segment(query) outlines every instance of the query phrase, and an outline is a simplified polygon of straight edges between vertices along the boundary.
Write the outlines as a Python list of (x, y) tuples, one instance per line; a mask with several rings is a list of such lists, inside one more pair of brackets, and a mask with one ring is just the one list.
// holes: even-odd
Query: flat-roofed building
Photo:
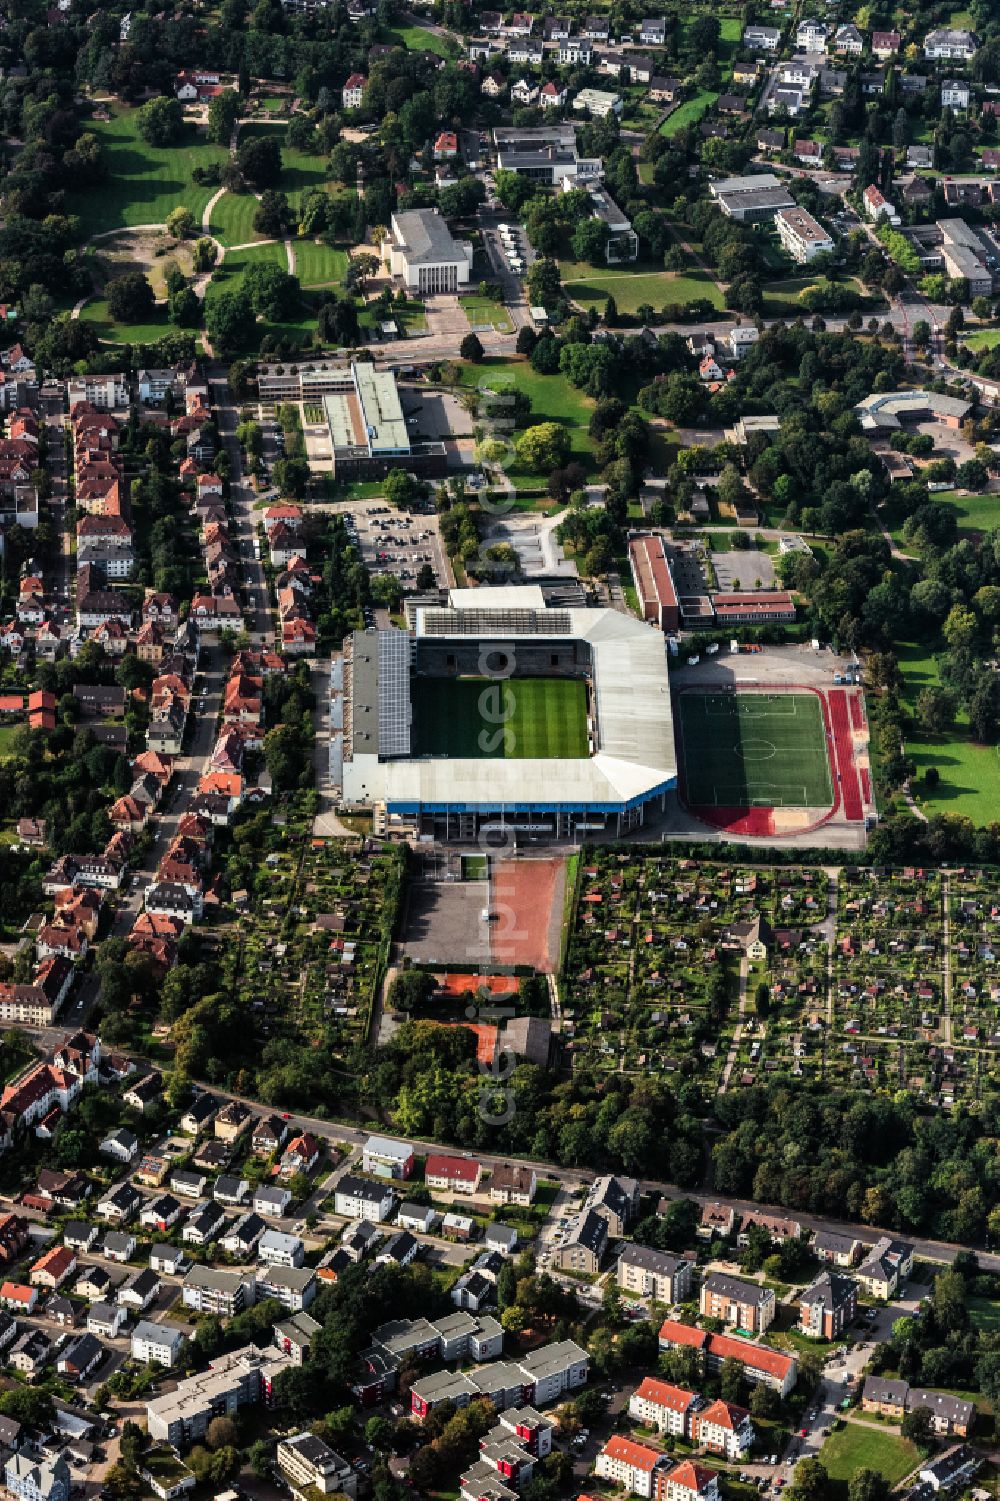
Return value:
[(273, 1346), (262, 1351), (252, 1344), (217, 1359), (204, 1371), (178, 1384), (174, 1390), (147, 1402), (147, 1428), (151, 1438), (169, 1443), (178, 1448), (184, 1447), (204, 1436), (212, 1417), (233, 1414), (244, 1406), (270, 1401), (275, 1378), (292, 1363), (288, 1354)]
[(604, 174), (601, 158), (580, 158), (577, 153), (576, 128), (570, 123), (541, 127), (497, 127), (494, 131), (498, 167), (555, 186), (568, 177), (574, 186), (580, 186), (592, 181), (599, 181)]
[(297, 1493), (328, 1495), (334, 1492), (341, 1492), (353, 1499), (357, 1493), (357, 1475), (349, 1463), (335, 1452), (322, 1440), (310, 1432), (302, 1432), (279, 1441), (275, 1456), (280, 1469)]
[(859, 416), (863, 430), (869, 431), (882, 429), (898, 430), (904, 422), (935, 421), (958, 431), (973, 408), (973, 403), (963, 398), (953, 397), (936, 392), (920, 390), (903, 391), (875, 393), (863, 399), (854, 409)]
[(392, 275), (401, 279), (406, 289), (422, 296), (435, 293), (454, 293), (469, 285), (473, 254), (472, 243), (457, 241), (453, 238), (445, 220), (437, 209), (414, 209), (392, 215), (390, 221), (391, 234), (383, 241), (382, 256)]
[(610, 115), (620, 116), (623, 106), (623, 100), (619, 94), (592, 88), (584, 88), (572, 99), (572, 110), (577, 113), (584, 113), (597, 118), (605, 118)]
[[(633, 261), (638, 257), (639, 240), (631, 222), (606, 190), (598, 184), (590, 184), (587, 189), (590, 197), (592, 214), (604, 223), (609, 234), (605, 246), (605, 262), (610, 265)], [(569, 191), (579, 186), (568, 176), (563, 183), (563, 191)]]
[(371, 363), (351, 363), (348, 379), (322, 397), (331, 442), (333, 474), (340, 479), (359, 480), (382, 477), (395, 466), (430, 476), (443, 474), (446, 467), (446, 450), (441, 442), (411, 440), (401, 407), (394, 374), (390, 371), (376, 371)]
[(722, 625), (773, 623), (793, 623), (796, 617), (794, 600), (787, 591), (773, 590), (723, 593), (714, 595), (713, 604), (717, 621)]
[(992, 249), (981, 237), (973, 226), (958, 218), (950, 218), (937, 221), (937, 228), (942, 237), (941, 254), (947, 274), (954, 279), (965, 279), (968, 283), (969, 296), (990, 296), (994, 289), (994, 275), (986, 258), (993, 255)]
[(832, 237), (814, 217), (801, 207), (780, 210), (774, 218), (780, 242), (796, 262), (803, 264), (810, 262), (818, 254), (832, 252), (834, 245)]
[(710, 184), (710, 191), (724, 214), (738, 222), (761, 222), (773, 218), (781, 210), (793, 208), (795, 203), (787, 187), (773, 174), (763, 173), (720, 180)]

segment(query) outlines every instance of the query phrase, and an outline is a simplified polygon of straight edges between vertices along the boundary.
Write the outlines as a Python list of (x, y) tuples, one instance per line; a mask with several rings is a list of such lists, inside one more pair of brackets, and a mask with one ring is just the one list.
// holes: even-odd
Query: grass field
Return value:
[(678, 702), (686, 800), (692, 805), (734, 807), (828, 807), (833, 799), (829, 759), (819, 700), (814, 694), (786, 694), (772, 696), (761, 693), (681, 693)]
[(989, 532), (1000, 525), (1000, 495), (987, 493), (983, 494), (949, 492), (937, 492), (932, 499), (951, 505), (957, 511), (959, 531)]
[[(918, 729), (912, 729), (906, 740), (906, 751), (917, 769), (911, 784), (915, 799), (926, 813), (948, 812), (966, 817), (976, 824), (985, 825), (994, 821), (1000, 801), (1000, 748), (976, 744), (969, 736), (967, 717), (960, 711), (954, 729), (947, 735), (933, 735)], [(939, 685), (940, 679), (934, 658), (926, 649), (911, 643), (903, 643), (897, 647), (897, 656), (904, 682), (904, 697), (909, 708), (914, 711), (917, 698), (924, 687)], [(933, 790), (927, 788), (923, 774), (929, 766), (937, 769), (941, 780)]]
[[(587, 429), (595, 403), (575, 387), (562, 375), (539, 375), (527, 361), (492, 357), (474, 365), (462, 366), (461, 378), (466, 384), (496, 388), (512, 385), (530, 398), (532, 410), (530, 425), (553, 420), (567, 429), (571, 441), (572, 458), (589, 468), (594, 445)], [(515, 462), (508, 471), (516, 486), (538, 485), (544, 489), (548, 475), (536, 475), (523, 469)]]
[[(804, 311), (799, 301), (801, 294), (811, 287), (822, 285), (822, 280), (810, 275), (798, 276), (785, 273), (776, 280), (763, 282), (764, 308), (765, 316), (800, 316)], [(838, 284), (859, 293), (863, 290), (857, 278), (845, 278)]]
[(428, 51), (448, 60), (455, 55), (455, 48), (444, 38), (424, 28), (414, 26), (398, 26), (384, 33), (380, 38), (385, 44), (401, 46), (411, 51)]
[(339, 286), (343, 281), (347, 266), (347, 252), (313, 240), (294, 240), (296, 272), (303, 287), (316, 287)]
[(148, 324), (116, 324), (110, 317), (106, 298), (94, 298), (81, 309), (80, 319), (94, 325), (100, 340), (111, 343), (154, 343), (176, 329), (168, 322), (166, 304), (155, 308)]
[(13, 746), (15, 738), (23, 726), (18, 724), (11, 725), (0, 725), (0, 761), (9, 759), (13, 752)]
[(539, 678), (518, 678), (499, 683), (485, 678), (418, 678), (413, 685), (413, 754), (486, 759), (580, 759), (588, 755), (586, 685), (579, 679)]
[(212, 186), (199, 187), (191, 181), (191, 171), (197, 166), (221, 164), (229, 155), (223, 148), (207, 143), (203, 134), (195, 126), (187, 126), (180, 145), (158, 148), (145, 143), (134, 128), (135, 111), (126, 109), (114, 114), (109, 121), (87, 121), (85, 129), (100, 138), (109, 174), (99, 188), (66, 195), (65, 211), (79, 216), (85, 237), (121, 226), (163, 222), (171, 210), (180, 204), (189, 207), (200, 225), (202, 212), (215, 190)]
[(972, 350), (994, 347), (1000, 340), (1000, 329), (982, 329), (967, 336), (962, 342)]
[(633, 266), (599, 269), (583, 263), (565, 262), (560, 269), (567, 294), (584, 307), (597, 306), (602, 310), (609, 294), (614, 296), (619, 312), (634, 314), (641, 305), (649, 304), (657, 310), (670, 303), (684, 304), (697, 299), (704, 299), (720, 310), (723, 305), (722, 294), (714, 282), (696, 270), (686, 273), (668, 272), (649, 263), (637, 262)]
[[(206, 289), (206, 303), (225, 292), (238, 291), (248, 266), (264, 263), (274, 264), (287, 272), (288, 262), (284, 242), (267, 242), (228, 253), (222, 267), (223, 275), (217, 280), (210, 281)], [(247, 330), (246, 348), (256, 347), (259, 338), (266, 334), (300, 339), (302, 334), (314, 331), (316, 322), (315, 294), (304, 296), (296, 315), (281, 323), (258, 324)]]
[(251, 193), (241, 193), (225, 192), (212, 210), (210, 225), (211, 234), (227, 248), (256, 241), (262, 238), (253, 228), (253, 219), (259, 204), (257, 198)]
[(829, 1475), (828, 1495), (838, 1500), (846, 1496), (848, 1482), (859, 1469), (870, 1468), (881, 1472), (893, 1487), (915, 1468), (920, 1458), (919, 1452), (913, 1443), (886, 1430), (871, 1428), (848, 1422), (842, 1429), (833, 1433), (825, 1443), (819, 1456)]
[(978, 1297), (971, 1297), (966, 1300), (971, 1322), (975, 1329), (992, 1333), (1000, 1332), (1000, 1302)]
[(460, 305), (472, 325), (479, 327), (490, 325), (499, 332), (511, 332), (513, 327), (510, 317), (504, 305), (497, 298), (483, 297), (477, 293), (462, 297)]
[(719, 96), (717, 91), (701, 90), (692, 98), (684, 102), (668, 116), (659, 128), (660, 132), (668, 137), (672, 136), (687, 126), (698, 123), (706, 112), (714, 105)]
[(282, 154), (282, 171), (278, 188), (286, 194), (294, 216), (299, 212), (304, 197), (311, 189), (328, 187), (331, 181), (324, 157), (289, 148), (286, 141), (287, 124), (277, 121), (260, 121), (240, 128), (240, 142), (252, 136), (277, 135)]

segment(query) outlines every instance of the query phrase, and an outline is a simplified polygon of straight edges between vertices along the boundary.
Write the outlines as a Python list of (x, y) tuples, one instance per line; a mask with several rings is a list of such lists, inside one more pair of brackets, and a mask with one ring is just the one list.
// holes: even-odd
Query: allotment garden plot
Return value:
[[(581, 872), (567, 960), (562, 1015), (573, 1055), (593, 1064), (652, 1072), (694, 1074), (717, 1086), (731, 1046), (736, 1021), (739, 969), (754, 923), (760, 923), (766, 939), (766, 957), (753, 968), (748, 1021), (737, 1057), (751, 1071), (772, 1064), (800, 1073), (819, 1070), (819, 1040), (807, 1033), (807, 1024), (825, 1013), (827, 947), (819, 923), (827, 917), (827, 873), (786, 867), (773, 872), (676, 860), (652, 854), (591, 851)], [(756, 1017), (756, 986), (766, 983), (769, 997)]]
[(402, 861), (398, 848), (359, 841), (315, 841), (301, 854), (283, 851), (266, 857), (267, 877), (243, 941), (241, 986), (258, 1033), (264, 1038), (288, 1036), (312, 1042), (320, 1040), (341, 1054), (365, 1039), (374, 997), (384, 976), (389, 942), (396, 916), (402, 875)]

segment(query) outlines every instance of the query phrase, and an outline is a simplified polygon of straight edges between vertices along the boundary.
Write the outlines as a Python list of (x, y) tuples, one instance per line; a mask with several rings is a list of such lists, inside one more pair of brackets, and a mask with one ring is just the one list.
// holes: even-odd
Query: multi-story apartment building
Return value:
[(716, 1318), (753, 1334), (762, 1334), (774, 1320), (776, 1303), (774, 1292), (765, 1286), (721, 1273), (712, 1273), (704, 1280), (700, 1296), (700, 1311), (703, 1316)]
[(617, 1263), (617, 1279), (623, 1292), (651, 1297), (663, 1303), (676, 1304), (686, 1299), (691, 1290), (693, 1275), (692, 1261), (636, 1244), (631, 1244), (622, 1251)]
[(182, 1289), (183, 1306), (199, 1313), (210, 1313), (230, 1317), (253, 1305), (256, 1299), (256, 1274), (250, 1269), (231, 1270), (195, 1265), (187, 1274)]

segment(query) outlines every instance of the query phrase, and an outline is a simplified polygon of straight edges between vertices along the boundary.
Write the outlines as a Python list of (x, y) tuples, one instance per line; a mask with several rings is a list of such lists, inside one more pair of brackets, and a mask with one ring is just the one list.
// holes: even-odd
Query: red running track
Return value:
[(872, 801), (870, 775), (867, 768), (862, 767), (860, 770), (861, 783), (863, 798), (866, 805), (870, 805)]
[(842, 689), (833, 689), (827, 694), (836, 755), (836, 762), (839, 775), (839, 787), (845, 820), (857, 823), (863, 819), (863, 807), (854, 756), (847, 694)]
[(692, 807), (691, 812), (698, 818), (711, 826), (720, 828), (734, 834), (764, 837), (774, 835), (773, 807), (759, 807), (749, 808), (736, 806), (728, 807), (710, 805)]
[(849, 700), (851, 721), (852, 728), (856, 731), (860, 731), (864, 729), (864, 719), (862, 702), (859, 694), (852, 694)]

